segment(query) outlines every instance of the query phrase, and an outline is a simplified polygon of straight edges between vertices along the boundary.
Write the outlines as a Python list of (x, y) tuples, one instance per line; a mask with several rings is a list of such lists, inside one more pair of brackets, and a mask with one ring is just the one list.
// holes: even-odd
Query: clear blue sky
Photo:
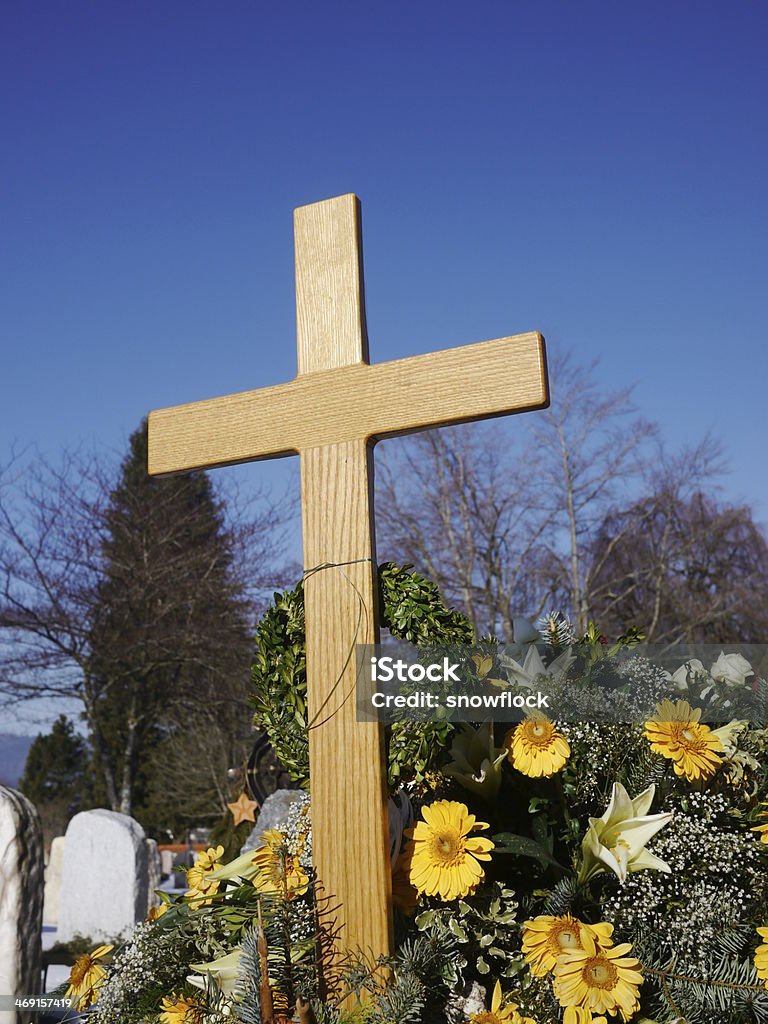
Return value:
[(118, 450), (148, 409), (287, 380), (295, 374), (292, 207), (351, 190), (363, 201), (368, 313), (372, 358), (385, 359), (536, 328), (589, 363), (597, 355), (606, 387), (637, 382), (637, 403), (676, 442), (712, 429), (723, 437), (733, 469), (726, 494), (754, 504), (760, 520), (768, 522), (768, 495), (763, 452), (767, 373), (766, 316), (768, 134), (765, 127), (768, 9), (763, 2), (539, 3), (208, 3), (27, 0), (3, 6), (0, 49), (2, 180), (0, 464), (12, 447), (34, 443), (53, 458), (63, 445), (100, 443)]

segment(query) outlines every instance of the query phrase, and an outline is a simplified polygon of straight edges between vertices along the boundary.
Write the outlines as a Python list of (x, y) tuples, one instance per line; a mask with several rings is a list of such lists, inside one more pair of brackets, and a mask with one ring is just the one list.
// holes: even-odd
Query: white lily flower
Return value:
[(206, 986), (206, 975), (213, 976), (220, 990), (226, 995), (232, 995), (235, 991), (242, 953), (242, 946), (238, 946), (228, 954), (211, 962), (202, 964), (191, 964), (190, 968), (198, 973), (187, 976), (187, 981), (195, 987), (205, 990)]
[(252, 849), (218, 868), (209, 874), (209, 878), (222, 881), (237, 878), (245, 880), (252, 880), (259, 872), (259, 868), (255, 860), (256, 849)]
[(736, 752), (738, 748), (738, 738), (741, 734), (749, 725), (748, 720), (732, 720), (730, 723), (717, 729), (712, 730), (713, 734), (719, 738), (726, 757), (732, 757)]
[(490, 802), (496, 798), (501, 782), (501, 765), (508, 755), (505, 747), (496, 747), (493, 740), (493, 723), (489, 721), (480, 726), (477, 730), (465, 723), (461, 723), (459, 731), (455, 735), (450, 752), (453, 759), (444, 769), (444, 773), (456, 779), (463, 787)]
[(504, 645), (502, 649), (502, 655), (522, 661), (529, 647), (542, 641), (541, 634), (535, 625), (527, 618), (520, 616), (515, 616), (512, 620), (512, 640)]
[(555, 681), (561, 680), (575, 657), (569, 648), (563, 652), (546, 667), (537, 648), (532, 644), (528, 649), (522, 664), (514, 659), (502, 655), (499, 659), (511, 681), (520, 686), (531, 688), (538, 677), (544, 676)]
[(710, 674), (715, 681), (723, 683), (729, 686), (744, 686), (748, 677), (754, 675), (752, 667), (748, 661), (739, 653), (725, 654), (722, 650), (717, 660), (710, 669)]
[(650, 869), (671, 873), (669, 865), (645, 849), (646, 845), (672, 818), (672, 813), (648, 815), (655, 793), (655, 786), (651, 785), (633, 800), (621, 783), (614, 783), (610, 801), (606, 812), (599, 818), (590, 818), (588, 831), (582, 842), (582, 863), (578, 878), (581, 884), (597, 874), (611, 869), (623, 883), (629, 873)]
[(515, 616), (512, 621), (513, 629), (513, 636), (515, 644), (526, 644), (535, 643), (541, 640), (541, 634), (534, 623), (525, 617), (521, 616)]
[(689, 674), (707, 674), (702, 662), (698, 659), (693, 658), (686, 662), (682, 665), (671, 675), (671, 679), (678, 691), (687, 691), (687, 678)]
[(723, 750), (725, 759), (724, 768), (727, 781), (732, 787), (741, 786), (749, 769), (750, 790), (749, 795), (753, 798), (757, 793), (760, 765), (757, 759), (747, 751), (739, 749), (738, 744), (739, 737), (749, 726), (748, 720), (733, 720), (726, 725), (711, 731), (720, 740)]

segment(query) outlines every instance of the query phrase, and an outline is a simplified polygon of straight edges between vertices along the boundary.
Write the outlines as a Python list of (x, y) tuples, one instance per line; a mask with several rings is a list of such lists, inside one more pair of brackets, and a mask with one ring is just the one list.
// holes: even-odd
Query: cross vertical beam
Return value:
[[(338, 923), (342, 948), (361, 948), (377, 956), (391, 952), (391, 888), (383, 734), (379, 724), (357, 722), (355, 697), (356, 669), (355, 645), (378, 642), (374, 564), (372, 449), (365, 438), (358, 438), (301, 450), (302, 519), (305, 579), (307, 682), (314, 864), (324, 891), (340, 904)], [(363, 290), (359, 200), (350, 195), (295, 210), (296, 295), (299, 376), (368, 362)]]

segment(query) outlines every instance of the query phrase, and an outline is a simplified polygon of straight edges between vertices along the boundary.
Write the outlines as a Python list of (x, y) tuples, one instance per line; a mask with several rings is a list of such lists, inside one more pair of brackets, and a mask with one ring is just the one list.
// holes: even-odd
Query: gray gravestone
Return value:
[[(40, 991), (41, 971), (41, 946), (44, 870), (42, 829), (36, 809), (21, 793), (0, 785), (0, 994), (7, 996), (37, 995)], [(28, 1024), (33, 1015), (0, 1008), (0, 1024)]]
[(161, 868), (163, 880), (167, 879), (171, 874), (173, 870), (174, 860), (174, 856), (173, 851), (165, 849), (161, 851)]
[(86, 936), (95, 942), (109, 941), (128, 934), (136, 923), (145, 918), (148, 906), (148, 852), (145, 834), (141, 826), (129, 816), (102, 809), (80, 812), (72, 818), (67, 829), (63, 864), (57, 940), (64, 943), (79, 935)]
[(258, 814), (254, 827), (241, 849), (241, 854), (253, 849), (260, 845), (260, 837), (266, 831), (284, 822), (292, 805), (298, 800), (303, 799), (305, 795), (303, 790), (293, 790), (281, 789), (275, 791), (266, 798)]
[(148, 865), (148, 901), (147, 912), (151, 907), (160, 905), (161, 900), (154, 892), (160, 887), (162, 874), (162, 864), (157, 842), (153, 839), (147, 837), (146, 841)]
[(45, 871), (45, 879), (43, 920), (46, 925), (56, 925), (58, 921), (65, 837), (59, 836), (52, 839), (48, 862)]

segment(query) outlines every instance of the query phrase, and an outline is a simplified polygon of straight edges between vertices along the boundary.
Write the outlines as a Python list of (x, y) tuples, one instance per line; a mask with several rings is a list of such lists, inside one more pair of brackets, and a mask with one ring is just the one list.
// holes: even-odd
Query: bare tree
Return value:
[(510, 640), (513, 614), (538, 614), (548, 606), (571, 611), (578, 629), (586, 629), (592, 597), (592, 539), (608, 510), (642, 480), (643, 459), (656, 428), (636, 416), (628, 388), (603, 396), (592, 376), (593, 367), (577, 367), (568, 357), (551, 360), (552, 406), (547, 410), (516, 419), (513, 427), (501, 420), (484, 427), (462, 427), (430, 432), (384, 446), (377, 466), (381, 479), (376, 508), (381, 556), (410, 560), (438, 582), (447, 598), (462, 608), (480, 633), (489, 629)]
[(594, 575), (591, 553), (592, 540), (608, 509), (639, 485), (649, 452), (649, 442), (657, 435), (657, 427), (636, 415), (630, 387), (602, 394), (594, 378), (595, 362), (585, 367), (577, 366), (572, 357), (565, 355), (552, 361), (552, 401), (550, 407), (534, 419), (531, 432), (537, 455), (537, 477), (559, 531), (549, 533), (546, 538), (550, 576), (550, 603), (565, 605), (572, 614), (577, 631), (582, 633), (586, 630), (593, 601)]
[(642, 627), (649, 642), (660, 644), (683, 642), (723, 643), (761, 642), (768, 631), (766, 600), (768, 585), (768, 542), (746, 506), (730, 506), (718, 500), (715, 481), (721, 470), (721, 453), (709, 439), (671, 459), (660, 448), (643, 496), (625, 507), (610, 511), (595, 537), (592, 553), (593, 612), (609, 631), (632, 624)]
[(131, 812), (148, 742), (154, 742), (176, 709), (205, 701), (213, 712), (216, 692), (229, 703), (233, 697), (231, 679), (237, 677), (244, 721), (250, 718), (246, 702), (251, 631), (258, 588), (281, 583), (278, 528), (286, 511), (264, 502), (257, 517), (234, 524), (224, 520), (224, 508), (201, 473), (166, 481), (149, 481), (137, 452), (134, 487), (124, 487), (127, 461), (119, 474), (98, 459), (67, 455), (58, 469), (40, 461), (30, 468), (12, 467), (0, 476), (0, 699), (6, 706), (36, 699), (79, 702), (110, 807)]
[(546, 529), (554, 523), (554, 511), (544, 505), (529, 465), (511, 457), (507, 435), (496, 426), (466, 426), (426, 432), (404, 441), (388, 443), (376, 465), (379, 478), (376, 509), (379, 557), (410, 562), (438, 582), (447, 601), (460, 607), (471, 620), (477, 633), (492, 632), (511, 640), (513, 611), (537, 601), (537, 553)]
[(81, 699), (81, 692), (89, 685), (88, 646), (92, 597), (98, 582), (101, 545), (103, 540), (105, 505), (109, 490), (105, 487), (101, 469), (94, 460), (66, 454), (59, 469), (38, 461), (28, 468), (16, 462), (0, 475), (0, 621), (2, 644), (2, 672), (0, 688), (5, 706), (31, 700), (51, 697)]

